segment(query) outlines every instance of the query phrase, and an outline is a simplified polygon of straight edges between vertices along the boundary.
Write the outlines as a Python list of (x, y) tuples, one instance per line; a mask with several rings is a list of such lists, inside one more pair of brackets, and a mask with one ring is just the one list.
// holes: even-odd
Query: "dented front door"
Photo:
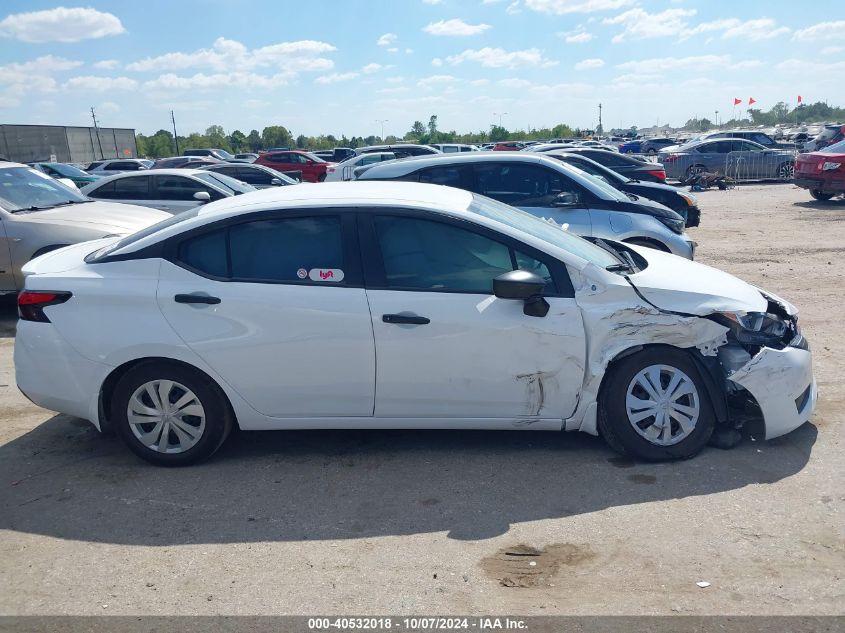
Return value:
[(376, 418), (564, 419), (574, 411), (584, 372), (585, 339), (580, 310), (572, 298), (548, 296), (550, 309), (545, 317), (527, 316), (522, 301), (496, 298), (492, 293), (493, 278), (515, 268), (529, 270), (549, 280), (549, 295), (558, 293), (542, 255), (457, 224), (406, 215), (377, 217), (361, 231), (364, 243), (374, 242), (380, 258), (369, 267), (367, 292), (376, 346)]

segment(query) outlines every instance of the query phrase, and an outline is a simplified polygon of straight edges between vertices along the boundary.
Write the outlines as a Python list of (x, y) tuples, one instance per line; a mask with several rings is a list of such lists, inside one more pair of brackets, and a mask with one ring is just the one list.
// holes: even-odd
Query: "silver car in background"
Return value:
[(738, 180), (755, 180), (776, 179), (787, 181), (793, 178), (794, 172), (795, 152), (790, 150), (768, 149), (762, 145), (749, 140), (734, 138), (709, 138), (705, 140), (691, 142), (676, 148), (668, 148), (661, 151), (658, 156), (658, 161), (663, 164), (667, 178), (684, 180), (703, 172), (715, 173)]
[(208, 202), (257, 190), (250, 185), (225, 175), (198, 169), (179, 168), (181, 169), (168, 169), (148, 170), (136, 173), (126, 173), (104, 178), (83, 188), (82, 193), (95, 200), (107, 200), (155, 208), (174, 215)]
[(19, 163), (0, 162), (0, 294), (17, 292), (23, 285), (21, 267), (35, 257), (68, 245), (111, 236), (122, 236), (132, 233), (171, 217), (162, 211), (128, 205), (90, 201), (74, 187), (69, 187), (43, 173)]
[(685, 225), (682, 216), (664, 206), (646, 199), (627, 195), (574, 167), (540, 154), (521, 152), (474, 152), (470, 153), (411, 158), (388, 162), (356, 170), (358, 180), (395, 180), (430, 183), (456, 187), (489, 197), (560, 225), (580, 236), (602, 238), (660, 249), (693, 260), (695, 244), (684, 231)]

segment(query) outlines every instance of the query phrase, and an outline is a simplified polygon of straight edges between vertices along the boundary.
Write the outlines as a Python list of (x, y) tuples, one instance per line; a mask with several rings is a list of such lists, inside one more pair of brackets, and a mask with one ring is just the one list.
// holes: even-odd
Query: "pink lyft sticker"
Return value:
[(339, 282), (343, 280), (344, 276), (344, 272), (340, 269), (320, 269), (316, 268), (309, 271), (308, 276), (312, 281), (335, 282)]

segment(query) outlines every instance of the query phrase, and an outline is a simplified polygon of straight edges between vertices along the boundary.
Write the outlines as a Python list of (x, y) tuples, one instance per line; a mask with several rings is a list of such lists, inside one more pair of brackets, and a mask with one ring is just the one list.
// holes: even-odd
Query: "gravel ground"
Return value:
[(812, 423), (770, 443), (748, 438), (732, 451), (709, 448), (692, 461), (660, 465), (634, 464), (615, 457), (599, 439), (576, 434), (447, 432), (307, 432), (235, 434), (211, 462), (189, 469), (157, 469), (139, 461), (114, 438), (99, 436), (88, 424), (32, 406), (16, 389), (12, 359), (15, 313), (9, 300), (0, 305), (0, 614), (544, 614), (842, 614), (845, 610), (843, 435), (845, 345), (842, 330), (843, 254), (845, 250), (845, 202), (819, 204), (793, 186), (772, 184), (700, 193), (704, 225), (690, 232), (699, 243), (699, 258), (785, 297), (797, 305), (814, 352), (821, 397)]

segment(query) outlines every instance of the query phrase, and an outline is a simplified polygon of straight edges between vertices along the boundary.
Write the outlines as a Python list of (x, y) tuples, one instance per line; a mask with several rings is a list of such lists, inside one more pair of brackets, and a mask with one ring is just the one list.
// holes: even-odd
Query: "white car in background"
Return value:
[(737, 422), (727, 404), (755, 400), (761, 411), (767, 439), (785, 434), (807, 421), (817, 403), (811, 356), (792, 305), (724, 272), (656, 250), (599, 240), (595, 244), (507, 205), (455, 188), (407, 182), (353, 182), (274, 188), (194, 209), (126, 238), (80, 244), (49, 253), (27, 264), (15, 349), (15, 373), (19, 389), (35, 404), (115, 429), (138, 456), (160, 465), (184, 465), (211, 456), (232, 429), (397, 428), (576, 430), (602, 435), (615, 450), (646, 460), (686, 459), (702, 449), (714, 433), (733, 432)]
[(165, 213), (147, 208), (107, 202), (94, 202), (82, 195), (76, 187), (22, 164), (0, 161), (0, 294), (17, 292), (23, 285), (22, 266), (35, 257), (68, 245), (109, 236), (123, 236), (156, 223), (169, 216)]
[(144, 159), (105, 159), (90, 163), (85, 169), (86, 172), (93, 175), (104, 176), (127, 172), (131, 172), (150, 169), (155, 161)]
[(208, 202), (255, 191), (252, 186), (223, 174), (197, 169), (180, 168), (149, 170), (137, 173), (125, 173), (102, 179), (82, 188), (83, 194), (95, 200), (106, 200), (155, 208), (173, 214), (177, 214)]
[(396, 159), (395, 153), (390, 152), (376, 152), (357, 155), (354, 155), (339, 163), (329, 166), (326, 171), (326, 177), (324, 182), (333, 182), (355, 180), (354, 172), (356, 168)]

